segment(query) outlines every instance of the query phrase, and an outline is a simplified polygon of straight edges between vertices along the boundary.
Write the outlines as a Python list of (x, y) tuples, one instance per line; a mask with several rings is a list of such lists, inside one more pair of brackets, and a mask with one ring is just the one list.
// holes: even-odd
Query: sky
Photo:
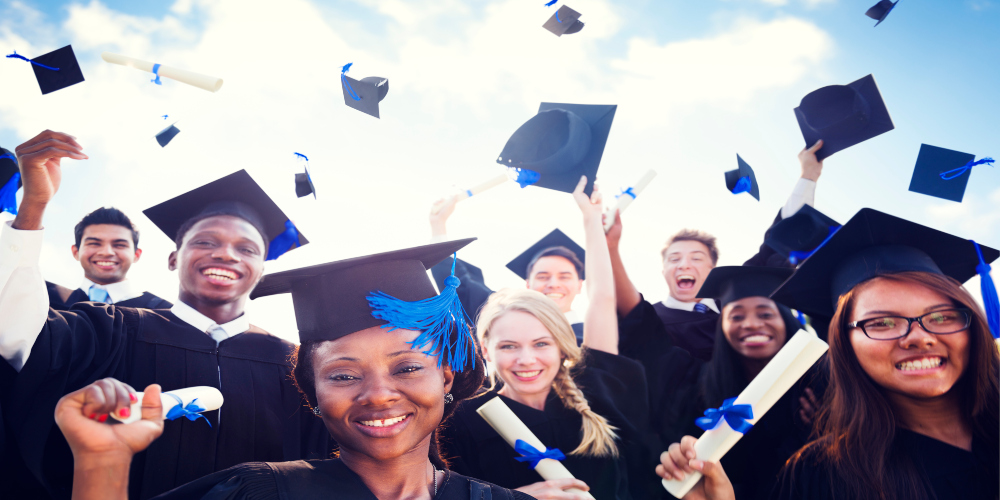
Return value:
[[(309, 0), (43, 1), (0, 1), (0, 50), (34, 57), (72, 43), (87, 81), (43, 97), (27, 62), (0, 59), (0, 145), (10, 150), (47, 128), (75, 135), (91, 159), (63, 162), (63, 185), (46, 212), (42, 272), (47, 279), (75, 288), (83, 272), (71, 255), (72, 228), (83, 215), (100, 206), (116, 206), (131, 216), (140, 229), (142, 257), (129, 274), (138, 286), (170, 300), (177, 298), (177, 276), (165, 268), (174, 243), (141, 214), (142, 210), (236, 170), (246, 168), (312, 242), (266, 264), (268, 273), (429, 242), (427, 215), (433, 202), (504, 172), (495, 160), (512, 131), (536, 113), (540, 102), (618, 105), (597, 181), (608, 200), (652, 168), (659, 175), (623, 216), (622, 258), (637, 288), (653, 301), (667, 297), (659, 252), (668, 237), (682, 228), (698, 228), (719, 237), (720, 265), (738, 265), (751, 256), (801, 173), (796, 156), (805, 144), (792, 110), (811, 90), (874, 75), (896, 129), (827, 158), (817, 189), (816, 208), (842, 223), (867, 206), (996, 247), (1000, 246), (1000, 168), (976, 166), (962, 204), (907, 191), (921, 143), (984, 156), (1000, 157), (999, 45), (991, 35), (1000, 21), (1000, 0), (902, 0), (881, 25), (863, 15), (874, 0), (560, 0), (582, 14), (583, 31), (559, 38), (540, 28), (553, 11), (540, 0)], [(525, 285), (503, 265), (555, 227), (583, 242), (582, 218), (569, 194), (509, 183), (460, 203), (449, 223), (449, 237), (479, 237), (460, 257), (481, 267), (491, 288)], [(217, 94), (165, 79), (160, 87), (149, 82), (152, 75), (101, 61), (104, 50), (223, 78)], [(380, 76), (390, 81), (379, 120), (344, 106), (339, 80), (340, 67), (351, 62), (351, 77)], [(247, 308), (252, 322), (291, 341), (298, 340), (289, 296), (253, 300)], [(735, 168), (737, 153), (755, 169), (762, 200), (726, 191), (722, 173)], [(293, 152), (306, 153), (319, 198), (295, 198), (293, 175), (299, 167)], [(165, 114), (182, 132), (164, 149), (152, 138), (164, 125)], [(583, 312), (587, 301), (581, 296), (573, 307)], [(978, 297), (977, 277), (966, 285)]]

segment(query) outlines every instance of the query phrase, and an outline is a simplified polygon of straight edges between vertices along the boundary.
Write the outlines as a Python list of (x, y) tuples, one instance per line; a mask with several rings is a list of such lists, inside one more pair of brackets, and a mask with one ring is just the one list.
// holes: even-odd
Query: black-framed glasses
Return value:
[(848, 324), (848, 328), (860, 328), (867, 337), (876, 340), (894, 340), (907, 336), (911, 331), (914, 322), (918, 323), (926, 332), (938, 335), (953, 334), (967, 329), (971, 325), (972, 313), (969, 309), (957, 308), (930, 312), (920, 316), (911, 318), (899, 316), (888, 316), (866, 319)]

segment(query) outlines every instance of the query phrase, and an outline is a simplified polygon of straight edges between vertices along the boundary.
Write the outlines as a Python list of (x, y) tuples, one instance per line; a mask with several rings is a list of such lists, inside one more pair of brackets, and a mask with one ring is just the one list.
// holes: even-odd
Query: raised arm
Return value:
[(603, 209), (601, 193), (595, 188), (591, 198), (582, 192), (586, 184), (586, 177), (582, 177), (573, 195), (583, 214), (586, 244), (586, 261), (585, 265), (586, 285), (589, 302), (584, 325), (583, 346), (614, 354), (618, 354), (618, 333), (615, 297), (614, 280), (607, 243), (604, 236), (602, 216)]
[(823, 162), (816, 158), (816, 152), (823, 146), (823, 140), (818, 140), (813, 146), (802, 150), (798, 155), (802, 173), (785, 205), (781, 211), (781, 219), (787, 218), (793, 215), (804, 205), (814, 206), (815, 189), (823, 168)]
[(616, 309), (619, 316), (626, 316), (641, 302), (641, 296), (629, 278), (626, 271), (619, 252), (619, 245), (622, 229), (620, 214), (616, 211), (614, 215), (615, 221), (605, 236), (612, 268), (616, 301)]

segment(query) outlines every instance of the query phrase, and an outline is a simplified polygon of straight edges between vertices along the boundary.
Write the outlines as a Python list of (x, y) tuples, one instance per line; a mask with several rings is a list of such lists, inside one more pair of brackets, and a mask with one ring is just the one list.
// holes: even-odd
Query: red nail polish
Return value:
[(119, 415), (123, 418), (127, 418), (130, 414), (130, 409), (128, 408), (123, 408), (119, 410)]
[(92, 420), (96, 418), (96, 413), (92, 413), (94, 414), (91, 414), (88, 418), (92, 419)]
[(102, 423), (106, 421), (108, 416), (107, 414), (101, 414), (103, 415), (99, 416), (97, 420)]
[(129, 394), (130, 399), (133, 403), (138, 402), (137, 396), (134, 394)]

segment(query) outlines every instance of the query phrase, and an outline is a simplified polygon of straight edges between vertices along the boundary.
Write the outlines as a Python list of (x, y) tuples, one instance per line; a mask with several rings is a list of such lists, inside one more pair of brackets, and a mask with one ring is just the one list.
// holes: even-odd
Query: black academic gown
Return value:
[[(71, 289), (46, 281), (46, 286), (49, 298), (49, 306), (57, 310), (68, 310), (75, 304), (79, 302), (85, 302), (90, 300), (86, 292), (79, 288), (75, 289)], [(149, 292), (144, 292), (141, 296), (119, 302), (114, 305), (125, 307), (142, 308), (149, 309), (167, 309), (171, 308), (173, 304)]]
[[(155, 498), (159, 500), (327, 500), (331, 499), (378, 500), (360, 478), (338, 459), (287, 462), (281, 463), (246, 463), (210, 475), (179, 487)], [(532, 500), (532, 496), (516, 491), (512, 491), (449, 471), (445, 471), (445, 477), (438, 485), (436, 500)]]
[(593, 410), (619, 429), (619, 458), (598, 458), (569, 455), (580, 443), (582, 417), (574, 410), (565, 407), (555, 393), (551, 392), (542, 411), (521, 404), (492, 391), (462, 403), (438, 434), (443, 454), (456, 472), (489, 481), (508, 488), (516, 488), (544, 480), (528, 464), (514, 460), (520, 455), (476, 412), (477, 408), (494, 397), (501, 397), (506, 404), (546, 447), (559, 449), (568, 457), (562, 462), (574, 477), (588, 483), (592, 496), (602, 500), (656, 498), (664, 492), (654, 471), (661, 445), (648, 427), (649, 411), (647, 403), (645, 375), (641, 365), (627, 358), (595, 350), (585, 350), (584, 368), (574, 377)]
[(52, 309), (23, 369), (19, 373), (2, 411), (29, 469), (57, 500), (71, 497), (72, 455), (53, 418), (54, 406), (62, 396), (104, 377), (114, 377), (141, 391), (149, 384), (159, 383), (164, 391), (194, 386), (219, 387), (226, 401), (220, 411), (204, 413), (209, 421), (180, 419), (166, 422), (162, 436), (132, 461), (129, 489), (131, 499), (145, 499), (205, 475), (243, 462), (329, 457), (329, 436), (321, 421), (305, 409), (300, 395), (291, 382), (288, 358), (295, 346), (256, 328), (223, 341), (217, 346), (213, 339), (174, 316), (169, 310), (146, 310), (84, 302), (63, 313)]
[[(974, 434), (971, 451), (967, 451), (918, 433), (898, 428), (893, 443), (894, 453), (901, 453), (911, 458), (925, 482), (924, 486), (932, 491), (937, 500), (1000, 499), (1000, 482), (997, 477), (1000, 466), (1000, 454), (997, 443), (989, 443)], [(849, 498), (840, 481), (832, 477), (832, 468), (819, 458), (817, 452), (808, 450), (794, 465), (783, 470), (779, 484), (772, 493), (771, 498), (781, 500), (828, 500)], [(895, 498), (905, 498), (897, 493)]]

